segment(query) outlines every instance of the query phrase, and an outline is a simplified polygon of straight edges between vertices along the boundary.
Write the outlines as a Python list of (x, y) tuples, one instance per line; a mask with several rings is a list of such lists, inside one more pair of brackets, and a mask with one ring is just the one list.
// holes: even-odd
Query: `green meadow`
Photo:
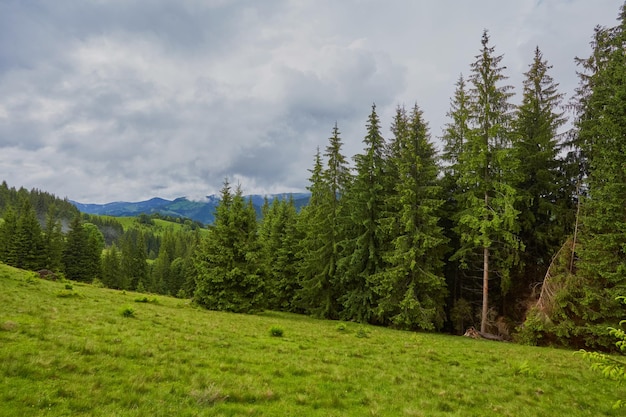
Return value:
[(566, 350), (532, 347), (436, 334), (406, 332), (352, 323), (318, 320), (298, 315), (270, 312), (254, 315), (240, 315), (208, 311), (196, 307), (186, 300), (111, 290), (68, 281), (55, 282), (38, 279), (34, 274), (0, 264), (0, 416), (493, 416), (620, 416), (623, 411), (611, 409), (616, 399), (625, 397), (625, 388), (593, 372), (579, 354)]

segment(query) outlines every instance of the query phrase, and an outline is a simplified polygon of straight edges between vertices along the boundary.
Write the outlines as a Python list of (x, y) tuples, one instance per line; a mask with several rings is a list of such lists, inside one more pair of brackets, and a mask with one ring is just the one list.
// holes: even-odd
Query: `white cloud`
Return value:
[(498, 54), (504, 54), (510, 80), (518, 89), (536, 44), (554, 67), (553, 76), (567, 94), (577, 85), (573, 56), (589, 54), (588, 44), (595, 24), (614, 25), (621, 2), (617, 0), (568, 0), (503, 2), (496, 0), (435, 2), (352, 0), (277, 0), (273, 1), (221, 0), (83, 2), (42, 0), (33, 2), (0, 2), (0, 178), (12, 185), (39, 188), (83, 202), (144, 199), (156, 196), (171, 198), (184, 195), (198, 197), (219, 191), (225, 176), (241, 184), (247, 194), (304, 190), (316, 147), (324, 148), (335, 120), (339, 125), (348, 158), (360, 151), (371, 104), (375, 101), (386, 133), (396, 104), (419, 104), (430, 124), (433, 137), (439, 136), (458, 74), (467, 71), (479, 49), (482, 29), (489, 29)]

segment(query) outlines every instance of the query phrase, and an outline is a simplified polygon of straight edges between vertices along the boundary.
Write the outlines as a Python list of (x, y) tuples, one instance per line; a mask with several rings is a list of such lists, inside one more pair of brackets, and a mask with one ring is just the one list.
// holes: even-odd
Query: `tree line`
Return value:
[[(468, 325), (505, 336), (517, 327), (520, 342), (609, 348), (612, 343), (606, 335), (607, 324), (616, 325), (626, 312), (615, 298), (626, 290), (626, 29), (626, 5), (621, 8), (618, 26), (595, 28), (590, 58), (578, 59), (580, 83), (575, 96), (566, 102), (540, 49), (536, 47), (524, 78), (520, 103), (513, 104), (514, 88), (507, 83), (506, 69), (485, 31), (467, 77), (458, 77), (441, 140), (444, 148), (438, 153), (420, 107), (398, 107), (391, 123), (391, 136), (385, 139), (375, 104), (368, 115), (362, 151), (349, 161), (342, 153), (343, 143), (338, 125), (333, 125), (327, 146), (315, 153), (309, 179), (310, 202), (299, 211), (288, 197), (265, 202), (260, 218), (241, 189), (225, 180), (213, 223), (206, 231), (166, 232), (150, 250), (142, 229), (127, 230), (113, 239), (115, 226), (96, 225), (77, 215), (61, 237), (59, 224), (51, 220), (39, 232), (25, 198), (17, 210), (7, 206), (0, 232), (0, 260), (27, 268), (40, 267), (64, 271), (68, 278), (90, 281), (96, 278), (110, 288), (131, 289), (188, 297), (210, 309), (238, 312), (272, 309), (308, 314), (323, 318), (351, 320), (413, 330), (462, 332)], [(39, 265), (27, 250), (18, 259), (8, 243), (26, 242), (46, 255)], [(75, 254), (91, 250), (92, 268), (74, 270), (85, 262)], [(570, 129), (566, 129), (568, 108), (572, 116)]]

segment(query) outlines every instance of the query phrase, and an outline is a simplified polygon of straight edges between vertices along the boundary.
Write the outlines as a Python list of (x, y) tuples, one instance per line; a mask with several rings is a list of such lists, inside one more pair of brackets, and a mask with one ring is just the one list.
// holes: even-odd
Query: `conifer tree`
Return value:
[(516, 189), (519, 196), (517, 207), (520, 213), (518, 219), (520, 239), (526, 250), (521, 256), (521, 268), (516, 280), (517, 295), (526, 290), (534, 283), (542, 281), (551, 260), (566, 239), (566, 233), (571, 230), (572, 222), (573, 192), (563, 173), (564, 162), (559, 159), (560, 146), (558, 130), (566, 121), (563, 112), (560, 108), (563, 94), (558, 92), (558, 85), (549, 74), (551, 67), (543, 58), (541, 51), (536, 47), (530, 68), (525, 74), (522, 103), (517, 109), (513, 124), (514, 136), (514, 151), (519, 163)]
[(265, 211), (265, 215), (260, 226), (261, 233), (260, 244), (262, 255), (267, 304), (270, 309), (285, 311), (293, 311), (295, 293), (297, 288), (297, 269), (295, 263), (295, 247), (293, 237), (287, 236), (295, 232), (296, 212), (292, 199), (275, 198)]
[(256, 214), (250, 201), (245, 203), (240, 186), (236, 188), (235, 195), (231, 193), (230, 185), (226, 179), (221, 192), (221, 201), (216, 209), (214, 225), (195, 251), (194, 263), (197, 273), (194, 300), (207, 309), (250, 313), (263, 308), (263, 284), (261, 273), (257, 235)]
[(301, 308), (317, 317), (326, 318), (337, 318), (340, 310), (337, 300), (340, 293), (336, 275), (330, 270), (327, 255), (333, 250), (329, 245), (329, 234), (335, 233), (329, 229), (328, 204), (331, 198), (327, 181), (325, 179), (321, 155), (319, 148), (314, 159), (314, 165), (310, 172), (309, 184), (307, 188), (311, 194), (308, 204), (302, 210), (298, 217), (297, 230), (302, 237), (299, 242), (297, 256), (299, 260), (299, 284), (301, 288), (297, 292), (297, 303)]
[[(458, 199), (463, 192), (460, 181), (461, 163), (460, 157), (467, 145), (470, 128), (470, 100), (467, 83), (461, 74), (455, 86), (455, 91), (450, 103), (450, 108), (447, 114), (449, 121), (444, 128), (442, 139), (444, 146), (441, 157), (443, 164), (443, 177), (441, 183), (443, 191), (444, 203), (441, 210), (442, 224), (449, 242), (448, 256), (455, 254), (461, 247), (459, 234), (454, 230), (458, 220), (460, 208)], [(450, 295), (449, 302), (451, 309), (459, 310), (457, 304), (467, 307), (462, 310), (467, 311), (470, 306), (466, 299), (472, 298), (472, 294), (467, 291), (471, 286), (467, 285), (469, 271), (461, 268), (458, 259), (448, 259), (444, 267), (448, 290)], [(468, 317), (464, 317), (464, 321), (472, 321), (473, 316), (470, 311)]]
[(17, 265), (18, 259), (16, 242), (15, 238), (18, 218), (15, 209), (11, 206), (6, 206), (4, 212), (3, 221), (0, 225), (0, 260), (8, 265), (15, 266)]
[(148, 274), (147, 254), (145, 241), (143, 232), (135, 227), (126, 231), (121, 238), (120, 245), (121, 265), (123, 278), (122, 289), (128, 289), (142, 291), (147, 291), (151, 290)]
[(38, 270), (43, 268), (45, 262), (44, 243), (41, 229), (34, 210), (29, 200), (25, 198), (22, 201), (14, 236), (17, 258), (16, 267), (31, 270)]
[(124, 279), (121, 262), (121, 256), (119, 250), (115, 244), (112, 244), (104, 253), (102, 257), (101, 278), (104, 285), (109, 288), (116, 289), (125, 289)]
[(445, 283), (442, 272), (445, 239), (442, 229), (438, 224), (439, 219), (438, 214), (442, 203), (441, 190), (438, 184), (438, 169), (434, 147), (430, 140), (427, 125), (424, 121), (421, 111), (416, 104), (407, 120), (404, 110), (398, 110), (394, 124), (394, 151), (390, 159), (397, 173), (395, 180), (395, 209), (389, 212), (396, 218), (392, 223), (398, 224), (399, 228), (392, 241), (393, 249), (386, 257), (388, 265), (379, 275), (376, 290), (380, 298), (377, 313), (383, 322), (389, 322), (400, 328), (432, 330), (442, 327), (445, 316), (443, 309), (446, 292)]
[(65, 276), (69, 279), (78, 281), (89, 282), (93, 279), (92, 273), (93, 271), (89, 250), (89, 238), (87, 230), (83, 226), (80, 214), (75, 216), (70, 224), (69, 229), (66, 235), (66, 243), (64, 249), (62, 258)]
[(61, 271), (62, 267), (62, 258), (64, 242), (64, 237), (62, 231), (62, 225), (59, 216), (58, 210), (55, 204), (51, 204), (48, 208), (48, 212), (46, 218), (44, 234), (45, 260), (45, 268), (55, 272)]
[(620, 9), (618, 25), (608, 28), (596, 27), (592, 44), (593, 52), (589, 58), (578, 60), (584, 70), (582, 74), (576, 125), (577, 133), (577, 143), (586, 159), (588, 198), (584, 199), (581, 234), (582, 245), (578, 253), (580, 259), (576, 275), (583, 279), (584, 285), (572, 289), (573, 309), (568, 315), (583, 321), (586, 326), (579, 326), (576, 330), (588, 336), (607, 327), (603, 325), (595, 327), (597, 323), (616, 323), (625, 315), (623, 306), (616, 301), (616, 297), (624, 294), (626, 281), (626, 182), (626, 3)]
[(386, 268), (383, 256), (386, 244), (383, 230), (379, 227), (386, 204), (386, 196), (384, 192), (385, 156), (386, 143), (380, 132), (380, 122), (374, 104), (367, 123), (367, 133), (363, 141), (365, 145), (364, 153), (355, 156), (355, 176), (345, 196), (345, 207), (350, 216), (351, 229), (346, 231), (347, 235), (343, 244), (345, 249), (341, 268), (343, 292), (341, 299), (343, 309), (342, 318), (364, 322), (371, 321), (374, 317), (374, 311), (379, 300), (374, 289), (378, 284), (375, 277)]
[(506, 78), (503, 73), (504, 67), (500, 66), (502, 57), (494, 54), (495, 48), (489, 45), (489, 36), (485, 30), (481, 39), (482, 48), (471, 68), (470, 111), (471, 128), (468, 134), (467, 143), (459, 157), (459, 184), (460, 192), (458, 199), (462, 208), (459, 214), (457, 230), (460, 236), (461, 246), (452, 259), (458, 259), (464, 268), (472, 267), (482, 269), (482, 308), (481, 331), (487, 331), (490, 281), (497, 277), (501, 293), (506, 293), (510, 286), (510, 271), (515, 263), (520, 244), (515, 234), (517, 211), (514, 206), (516, 199), (513, 175), (517, 169), (511, 150), (510, 120), (511, 116), (511, 86), (501, 84)]

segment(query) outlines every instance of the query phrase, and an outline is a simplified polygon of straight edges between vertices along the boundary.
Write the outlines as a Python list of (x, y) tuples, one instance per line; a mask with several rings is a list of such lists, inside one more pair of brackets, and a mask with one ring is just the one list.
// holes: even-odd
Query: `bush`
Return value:
[(131, 318), (135, 317), (135, 312), (133, 308), (128, 306), (124, 306), (120, 311), (120, 315), (123, 317)]
[(277, 326), (272, 326), (269, 331), (270, 335), (273, 337), (282, 337), (284, 333), (283, 329), (281, 327)]
[(347, 329), (347, 327), (345, 323), (340, 323), (336, 325), (336, 330), (342, 332), (346, 331)]
[(364, 327), (360, 327), (357, 331), (356, 333), (356, 337), (361, 338), (367, 338), (369, 337), (369, 333)]
[(65, 285), (65, 289), (68, 290), (73, 290), (73, 285), (70, 283), (66, 283)]
[(140, 303), (149, 303), (158, 304), (158, 299), (155, 297), (148, 299), (149, 298), (145, 296), (143, 297), (139, 297), (134, 300), (135, 302)]

